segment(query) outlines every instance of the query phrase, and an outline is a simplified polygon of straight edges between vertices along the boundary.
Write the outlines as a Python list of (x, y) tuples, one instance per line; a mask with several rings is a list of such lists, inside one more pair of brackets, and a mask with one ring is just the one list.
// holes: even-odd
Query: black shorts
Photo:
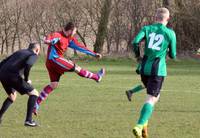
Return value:
[(160, 93), (160, 91), (162, 86), (163, 80), (164, 82), (164, 77), (162, 76), (149, 76), (141, 75), (141, 80), (147, 89), (147, 94), (157, 97)]
[(15, 92), (15, 90), (19, 92), (21, 95), (26, 94), (27, 94), (33, 90), (34, 88), (22, 78), (19, 76), (7, 76), (7, 78), (3, 79), (1, 79), (1, 84), (2, 82), (3, 87), (8, 95), (9, 95), (14, 92)]

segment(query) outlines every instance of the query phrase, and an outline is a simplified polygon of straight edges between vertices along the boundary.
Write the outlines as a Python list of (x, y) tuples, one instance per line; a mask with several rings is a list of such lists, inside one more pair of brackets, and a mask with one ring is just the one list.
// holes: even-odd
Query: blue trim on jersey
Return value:
[(59, 42), (60, 38), (54, 38), (51, 42), (52, 45), (54, 45)]
[(95, 54), (86, 49), (82, 48), (77, 45), (76, 45), (74, 41), (70, 41), (69, 46), (71, 48), (79, 51), (88, 55), (95, 56)]
[(54, 45), (51, 45), (51, 51), (50, 51), (48, 59), (51, 59), (49, 60), (56, 58), (58, 58), (59, 57), (55, 48)]

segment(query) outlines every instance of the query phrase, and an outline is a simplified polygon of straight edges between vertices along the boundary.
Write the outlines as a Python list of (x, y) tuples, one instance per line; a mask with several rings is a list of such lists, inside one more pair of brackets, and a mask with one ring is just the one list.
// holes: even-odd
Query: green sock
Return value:
[(142, 111), (141, 109), (140, 117), (137, 124), (140, 125), (144, 125), (149, 119), (153, 111), (153, 107), (154, 109), (153, 105), (152, 105), (149, 103), (145, 103), (143, 106)]
[(141, 85), (138, 85), (134, 87), (129, 91), (133, 94), (134, 93), (135, 93), (139, 92), (144, 89), (146, 88)]

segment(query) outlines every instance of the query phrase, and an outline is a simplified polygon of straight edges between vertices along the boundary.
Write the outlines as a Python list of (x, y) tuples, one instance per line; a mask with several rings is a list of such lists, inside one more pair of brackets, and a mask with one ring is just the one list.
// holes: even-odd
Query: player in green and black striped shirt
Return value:
[[(133, 41), (134, 52), (136, 56), (137, 59), (140, 59), (139, 43), (144, 39), (145, 41), (144, 55), (142, 59), (141, 60), (141, 70), (140, 68), (141, 79), (143, 83), (147, 90), (147, 99), (141, 110), (140, 117), (138, 121), (136, 126), (132, 129), (134, 134), (137, 138), (141, 138), (142, 136), (142, 130), (146, 129), (147, 123), (153, 111), (154, 106), (158, 100), (160, 95), (160, 91), (165, 76), (167, 76), (166, 65), (166, 59), (167, 53), (169, 53), (169, 57), (173, 59), (177, 58), (176, 57), (176, 36), (174, 31), (173, 30), (166, 27), (167, 24), (170, 16), (168, 9), (164, 8), (158, 8), (155, 14), (155, 23), (151, 25), (145, 26), (142, 28)], [(143, 137), (147, 137), (145, 134)]]

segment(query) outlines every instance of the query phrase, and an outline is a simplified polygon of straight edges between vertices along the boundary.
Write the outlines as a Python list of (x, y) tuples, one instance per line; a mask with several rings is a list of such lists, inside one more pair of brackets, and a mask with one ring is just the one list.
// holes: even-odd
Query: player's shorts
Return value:
[(164, 82), (164, 77), (162, 76), (149, 76), (141, 75), (141, 80), (146, 88), (147, 88), (147, 94), (157, 97), (160, 93), (160, 91), (162, 86), (163, 80)]
[(61, 57), (57, 58), (55, 58), (51, 60), (47, 60), (46, 62), (46, 66), (49, 74), (50, 80), (52, 82), (56, 82), (54, 81), (58, 82), (60, 80), (60, 76), (63, 74), (65, 73), (63, 72), (70, 72), (75, 70), (75, 64), (70, 60), (65, 59)]
[(8, 95), (11, 95), (9, 94), (16, 92), (14, 91), (18, 91), (21, 95), (27, 94), (32, 91), (34, 90), (33, 86), (28, 83), (22, 78), (18, 75), (8, 75), (8, 73), (6, 78), (5, 76), (3, 80), (2, 78), (1, 81), (3, 87)]

